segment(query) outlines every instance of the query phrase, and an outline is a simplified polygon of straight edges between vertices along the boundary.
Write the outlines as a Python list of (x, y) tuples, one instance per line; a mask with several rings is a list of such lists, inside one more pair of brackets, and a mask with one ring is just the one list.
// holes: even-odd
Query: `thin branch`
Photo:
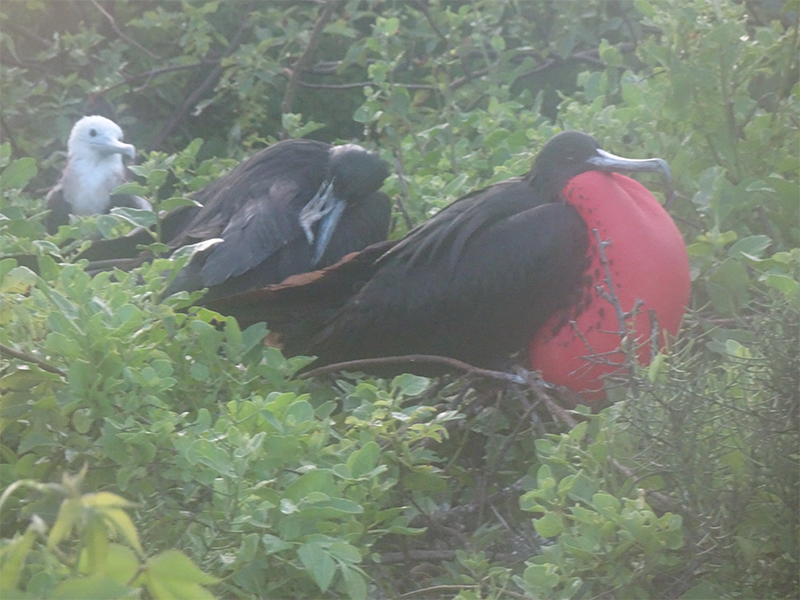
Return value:
[(142, 85), (132, 90), (137, 93), (145, 90), (153, 78), (162, 74), (181, 70), (192, 69), (202, 66), (213, 65), (218, 65), (221, 61), (213, 59), (203, 59), (194, 63), (188, 64), (173, 65), (152, 69), (148, 71), (132, 75), (128, 75), (124, 73), (119, 73), (123, 78), (123, 80), (95, 92), (96, 95), (103, 95), (119, 87), (131, 84), (142, 79), (146, 80)]
[[(291, 76), (287, 86), (281, 106), (282, 115), (292, 112), (292, 107), (297, 91), (299, 78), (301, 73), (309, 63), (316, 48), (321, 40), (321, 36), (325, 26), (329, 21), (339, 0), (328, 0), (325, 7), (314, 26), (308, 43), (301, 57), (296, 61), (291, 70)], [(284, 131), (282, 137), (288, 133)]]
[(648, 311), (648, 316), (650, 324), (650, 360), (653, 361), (660, 351), (660, 328), (657, 315), (654, 309), (650, 308)]
[(464, 371), (466, 375), (472, 375), (520, 384), (527, 384), (526, 379), (522, 376), (510, 373), (479, 368), (462, 361), (444, 356), (417, 354), (409, 355), (362, 359), (329, 364), (303, 373), (297, 378), (304, 379), (344, 370), (361, 370), (366, 368), (390, 365), (421, 363), (446, 366), (457, 370)]
[(0, 356), (7, 355), (13, 358), (29, 363), (35, 364), (44, 371), (66, 377), (67, 373), (57, 367), (51, 365), (45, 361), (35, 356), (12, 348), (3, 344), (0, 344)]
[(117, 35), (129, 44), (144, 52), (153, 59), (162, 60), (162, 57), (155, 54), (150, 51), (135, 40), (123, 33), (117, 25), (113, 16), (106, 11), (99, 3), (97, 0), (91, 0), (92, 3), (99, 12), (106, 18)]

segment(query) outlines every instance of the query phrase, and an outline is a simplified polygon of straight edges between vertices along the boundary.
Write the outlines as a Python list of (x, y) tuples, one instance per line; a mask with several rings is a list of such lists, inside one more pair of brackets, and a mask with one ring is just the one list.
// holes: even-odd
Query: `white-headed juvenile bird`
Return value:
[(73, 126), (68, 142), (68, 161), (59, 182), (47, 195), (47, 207), (50, 211), (45, 220), (45, 225), (49, 233), (54, 234), (60, 225), (68, 223), (70, 214), (89, 215), (106, 213), (113, 207), (127, 207), (152, 210), (151, 204), (138, 196), (128, 195), (111, 195), (113, 190), (127, 181), (126, 170), (121, 156), (135, 157), (135, 146), (123, 142), (123, 132), (117, 124), (107, 118), (95, 115), (83, 117)]

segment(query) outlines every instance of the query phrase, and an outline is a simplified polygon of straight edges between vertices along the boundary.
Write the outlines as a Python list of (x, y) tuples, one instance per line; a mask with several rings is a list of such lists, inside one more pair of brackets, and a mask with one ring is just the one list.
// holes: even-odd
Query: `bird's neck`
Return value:
[(71, 156), (68, 165), (68, 171), (65, 175), (64, 186), (64, 194), (74, 213), (80, 215), (103, 213), (107, 211), (110, 205), (110, 193), (125, 181), (124, 167), (121, 156), (117, 154), (112, 154), (100, 156), (95, 154)]

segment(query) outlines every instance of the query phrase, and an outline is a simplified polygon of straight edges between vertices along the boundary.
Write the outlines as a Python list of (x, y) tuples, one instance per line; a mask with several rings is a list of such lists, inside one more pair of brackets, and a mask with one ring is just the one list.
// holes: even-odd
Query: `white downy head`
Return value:
[(103, 116), (87, 116), (79, 120), (73, 127), (68, 142), (68, 162), (62, 181), (64, 198), (71, 205), (73, 214), (84, 215), (102, 213), (108, 210), (110, 202), (110, 192), (125, 182), (125, 172), (122, 160), (122, 154), (134, 159), (135, 153), (134, 145), (123, 143), (123, 132), (117, 124)]

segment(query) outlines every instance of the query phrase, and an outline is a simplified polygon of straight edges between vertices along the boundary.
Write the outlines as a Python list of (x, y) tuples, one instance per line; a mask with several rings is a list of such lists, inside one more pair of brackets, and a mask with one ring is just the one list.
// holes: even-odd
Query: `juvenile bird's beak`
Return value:
[(102, 154), (110, 155), (111, 154), (118, 154), (127, 156), (131, 159), (135, 159), (136, 149), (132, 144), (128, 144), (116, 139), (110, 138), (112, 139), (97, 140), (94, 144)]
[[(300, 223), (305, 233), (309, 245), (314, 244), (315, 250), (311, 265), (316, 266), (324, 253), (346, 206), (346, 202), (335, 195), (333, 189), (333, 181), (322, 185), (317, 193), (303, 208), (300, 213)], [(320, 220), (319, 235), (315, 245), (315, 236), (311, 227)]]
[(136, 154), (136, 148), (131, 144), (127, 144), (117, 140), (113, 140), (109, 147), (110, 147), (111, 151), (118, 153), (122, 155), (127, 156), (131, 159), (134, 159)]

